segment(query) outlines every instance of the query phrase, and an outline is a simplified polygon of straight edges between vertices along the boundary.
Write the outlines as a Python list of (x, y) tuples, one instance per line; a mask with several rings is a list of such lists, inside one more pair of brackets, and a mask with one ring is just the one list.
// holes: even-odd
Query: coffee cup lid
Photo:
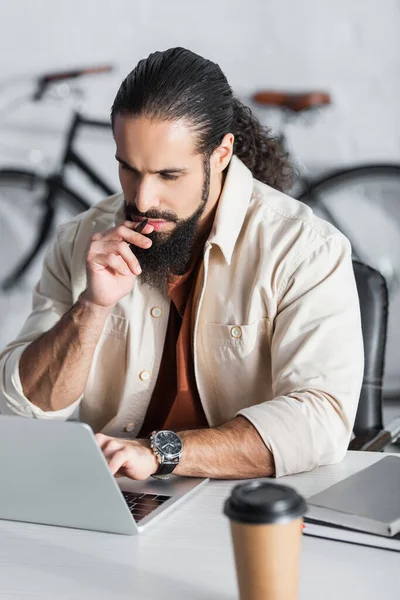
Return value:
[(306, 511), (306, 503), (303, 497), (300, 495), (291, 487), (272, 483), (264, 478), (239, 484), (234, 487), (229, 498), (225, 501), (224, 508), (224, 513), (232, 520), (243, 523), (264, 524), (282, 523), (289, 522), (304, 515)]

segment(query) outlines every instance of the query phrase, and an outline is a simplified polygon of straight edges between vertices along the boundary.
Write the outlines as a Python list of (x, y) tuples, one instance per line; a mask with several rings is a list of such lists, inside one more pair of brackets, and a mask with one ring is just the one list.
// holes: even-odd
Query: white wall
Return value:
[[(35, 0), (0, 0), (0, 109), (5, 100), (13, 96), (3, 85), (14, 80), (17, 92), (24, 90), (24, 77), (58, 69), (112, 62), (118, 70), (110, 76), (95, 77), (84, 82), (88, 112), (106, 116), (120, 81), (139, 59), (148, 55), (151, 51), (177, 45), (185, 46), (219, 63), (239, 96), (246, 101), (254, 90), (265, 87), (291, 90), (324, 89), (332, 93), (333, 105), (325, 109), (308, 125), (299, 121), (288, 126), (289, 140), (295, 154), (315, 173), (337, 166), (370, 161), (400, 161), (400, 35), (400, 3), (396, 0), (210, 0), (199, 2), (187, 0)], [(0, 120), (0, 163), (18, 159), (1, 145), (6, 142), (20, 148), (37, 147), (48, 153), (49, 162), (55, 162), (58, 156), (60, 136), (68, 121), (67, 106), (32, 106), (20, 111), (5, 127)], [(89, 134), (80, 145), (113, 184), (117, 184), (112, 139)], [(262, 120), (276, 126), (278, 122), (277, 112), (256, 110)], [(389, 369), (400, 388), (397, 366), (394, 361)]]
[(311, 128), (298, 124), (291, 126), (291, 135), (295, 149), (307, 163), (324, 166), (369, 160), (398, 158), (400, 151), (400, 113), (397, 100), (400, 95), (400, 3), (396, 0), (274, 0), (205, 0), (198, 2), (187, 0), (71, 0), (67, 2), (59, 0), (0, 0), (0, 79), (3, 83), (7, 78), (77, 65), (110, 62), (120, 68), (116, 77), (93, 81), (91, 105), (107, 113), (118, 82), (139, 60), (155, 49), (183, 45), (220, 63), (235, 90), (244, 98), (260, 87), (292, 89), (323, 88), (332, 92), (334, 105), (324, 111)]

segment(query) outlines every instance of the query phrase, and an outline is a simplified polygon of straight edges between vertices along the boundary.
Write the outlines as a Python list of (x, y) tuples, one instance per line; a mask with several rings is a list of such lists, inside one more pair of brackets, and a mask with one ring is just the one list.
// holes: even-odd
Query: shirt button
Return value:
[(144, 370), (140, 372), (139, 377), (142, 381), (147, 381), (149, 380), (151, 375), (149, 371)]
[(135, 421), (130, 423), (127, 423), (124, 427), (124, 431), (127, 432), (132, 432), (134, 429), (136, 425)]
[(162, 311), (160, 307), (153, 307), (150, 312), (152, 317), (154, 318), (158, 318), (161, 317), (162, 313)]
[(235, 326), (231, 328), (230, 332), (232, 337), (237, 339), (242, 337), (242, 331), (240, 327), (239, 326)]

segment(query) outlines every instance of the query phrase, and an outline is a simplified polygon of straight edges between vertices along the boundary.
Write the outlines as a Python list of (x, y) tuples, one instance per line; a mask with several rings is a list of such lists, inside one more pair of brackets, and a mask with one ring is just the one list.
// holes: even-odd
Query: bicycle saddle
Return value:
[(86, 75), (103, 73), (112, 71), (113, 67), (110, 65), (103, 65), (99, 66), (91, 67), (80, 69), (75, 69), (67, 71), (59, 71), (45, 74), (37, 78), (36, 88), (32, 97), (35, 102), (41, 100), (47, 88), (50, 84), (66, 80), (74, 79)]
[(260, 91), (253, 94), (252, 98), (257, 104), (286, 108), (294, 112), (300, 112), (331, 104), (331, 98), (329, 94), (325, 92), (317, 91), (302, 93), (296, 93), (273, 91)]

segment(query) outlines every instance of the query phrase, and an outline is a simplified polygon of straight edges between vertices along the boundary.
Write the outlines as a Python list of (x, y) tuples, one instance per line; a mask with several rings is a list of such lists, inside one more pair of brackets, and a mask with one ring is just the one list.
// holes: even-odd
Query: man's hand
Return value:
[(95, 437), (106, 459), (112, 474), (117, 477), (125, 476), (137, 480), (145, 480), (157, 471), (159, 464), (155, 455), (151, 449), (149, 440), (127, 440), (115, 438), (102, 434), (98, 433)]
[(118, 301), (132, 290), (136, 277), (142, 272), (139, 263), (129, 246), (131, 244), (145, 249), (151, 247), (152, 241), (144, 235), (153, 232), (153, 227), (147, 223), (142, 233), (135, 232), (136, 223), (126, 221), (122, 224), (101, 233), (93, 234), (86, 259), (87, 279), (87, 287), (80, 298), (93, 305), (108, 308), (114, 306)]

